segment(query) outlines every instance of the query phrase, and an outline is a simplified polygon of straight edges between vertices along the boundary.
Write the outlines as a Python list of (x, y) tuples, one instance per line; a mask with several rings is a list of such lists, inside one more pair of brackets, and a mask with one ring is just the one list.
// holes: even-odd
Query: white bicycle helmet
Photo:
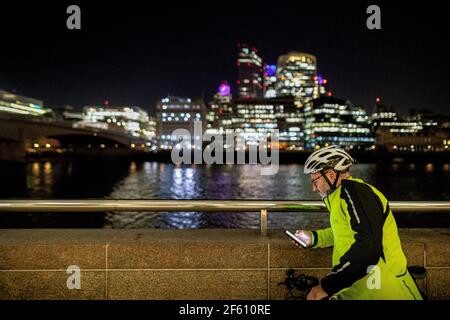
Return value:
[(344, 171), (350, 168), (356, 161), (345, 151), (336, 146), (331, 146), (322, 148), (312, 153), (305, 162), (304, 171), (305, 174), (311, 174), (319, 172), (325, 169), (331, 168), (338, 172)]

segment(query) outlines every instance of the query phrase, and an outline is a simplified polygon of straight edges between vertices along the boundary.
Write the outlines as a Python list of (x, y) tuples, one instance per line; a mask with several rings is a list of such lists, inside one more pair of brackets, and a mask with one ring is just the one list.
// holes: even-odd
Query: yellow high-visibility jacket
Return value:
[(391, 299), (395, 300), (412, 299), (423, 299), (413, 279), (407, 269), (407, 261), (400, 242), (397, 226), (388, 202), (382, 193), (374, 187), (358, 179), (351, 177), (342, 181), (341, 185), (324, 199), (326, 205), (330, 213), (330, 228), (313, 231), (313, 248), (323, 248), (333, 246), (332, 265), (332, 271), (321, 280), (321, 286), (329, 296), (335, 296), (342, 299)]

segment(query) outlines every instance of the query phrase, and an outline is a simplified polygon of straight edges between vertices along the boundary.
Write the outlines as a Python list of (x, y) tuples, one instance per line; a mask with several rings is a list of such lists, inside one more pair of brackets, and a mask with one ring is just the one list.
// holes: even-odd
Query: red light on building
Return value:
[(105, 99), (104, 102), (104, 106), (107, 107), (109, 106), (110, 102), (108, 99)]
[(332, 95), (331, 91), (330, 93), (329, 91), (327, 94), (328, 97), (331, 97)]
[(376, 99), (376, 103), (380, 103), (381, 100), (378, 96)]

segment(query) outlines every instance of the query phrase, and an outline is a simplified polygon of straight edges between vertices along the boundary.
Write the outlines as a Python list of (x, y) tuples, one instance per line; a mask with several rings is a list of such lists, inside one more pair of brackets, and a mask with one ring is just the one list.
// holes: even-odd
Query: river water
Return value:
[[(101, 163), (97, 162), (31, 162), (26, 164), (4, 165), (0, 166), (0, 198), (5, 199), (185, 199), (250, 199), (273, 200), (319, 200), (318, 196), (313, 192), (309, 178), (302, 174), (303, 166), (298, 164), (280, 165), (278, 174), (270, 176), (261, 176), (259, 165), (192, 165), (176, 166), (170, 163), (142, 162)], [(0, 228), (169, 228), (259, 228), (259, 213), (251, 213), (145, 212), (111, 212), (107, 213), (42, 213), (0, 214)], [(391, 200), (417, 201), (450, 200), (450, 164), (416, 164), (412, 163), (390, 164), (379, 164), (358, 164), (353, 167), (352, 174), (374, 185)], [(324, 227), (328, 225), (328, 213), (269, 213), (269, 228)], [(450, 227), (450, 214), (416, 214), (395, 214), (399, 227)]]

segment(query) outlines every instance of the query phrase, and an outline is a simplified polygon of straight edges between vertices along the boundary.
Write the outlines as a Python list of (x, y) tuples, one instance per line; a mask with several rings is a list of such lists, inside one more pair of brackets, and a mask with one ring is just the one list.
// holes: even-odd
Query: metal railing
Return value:
[[(114, 211), (116, 212), (159, 211), (174, 211), (179, 212), (186, 211), (209, 212), (260, 212), (260, 228), (262, 237), (267, 235), (267, 218), (268, 212), (326, 212), (327, 209), (322, 201), (311, 201), (291, 200), (281, 201), (259, 200), (110, 200), (103, 199), (99, 200), (0, 200), (0, 213), (11, 212), (102, 212)], [(412, 212), (417, 213), (445, 212), (450, 213), (450, 201), (393, 201), (389, 203), (391, 209), (396, 213)]]

